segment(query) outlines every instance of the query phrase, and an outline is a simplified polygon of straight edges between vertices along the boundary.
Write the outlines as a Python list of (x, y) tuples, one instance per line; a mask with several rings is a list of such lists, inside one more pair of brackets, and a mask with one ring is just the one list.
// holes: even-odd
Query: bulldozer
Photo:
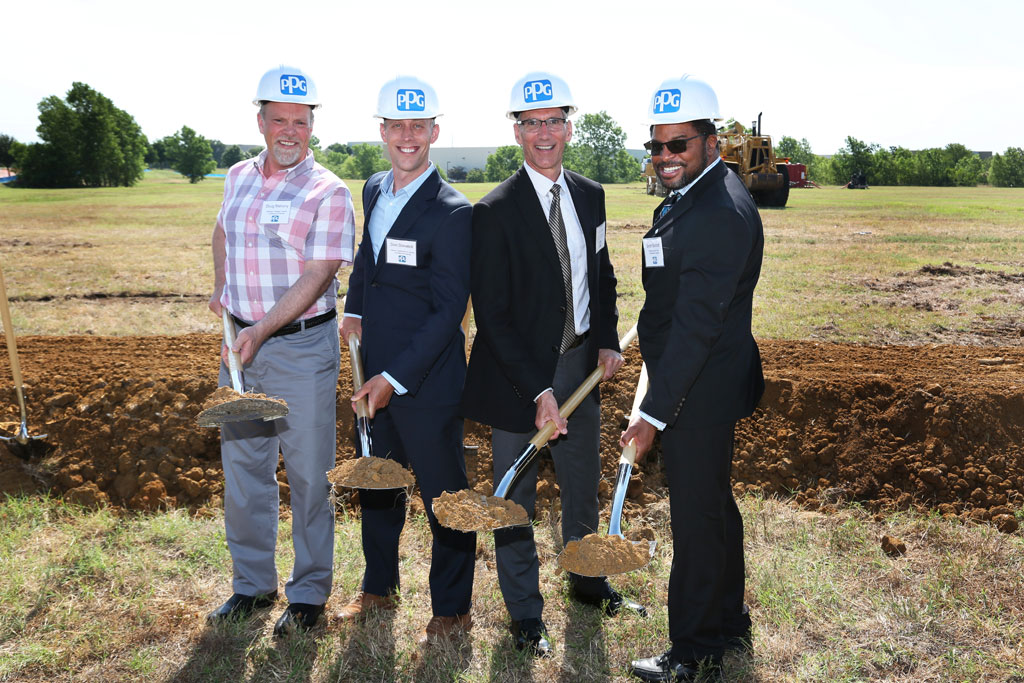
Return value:
[[(726, 166), (740, 177), (758, 206), (769, 207), (784, 207), (788, 200), (790, 185), (788, 160), (776, 159), (770, 136), (761, 135), (761, 112), (753, 125), (751, 132), (747, 132), (742, 125), (737, 122), (730, 127), (718, 131), (722, 159)], [(658, 178), (653, 165), (648, 158), (645, 162), (644, 172), (648, 195), (665, 196), (667, 191)]]

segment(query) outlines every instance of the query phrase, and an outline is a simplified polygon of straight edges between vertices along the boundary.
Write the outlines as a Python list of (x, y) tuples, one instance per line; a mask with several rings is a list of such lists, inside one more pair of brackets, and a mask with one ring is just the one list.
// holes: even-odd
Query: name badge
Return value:
[(664, 267), (664, 255), (663, 251), (662, 238), (660, 237), (643, 238), (644, 265), (647, 267)]
[(595, 249), (595, 253), (600, 251), (605, 248), (606, 242), (606, 222), (602, 222), (596, 229)]
[(291, 203), (287, 201), (268, 201), (263, 203), (261, 211), (260, 224), (287, 224), (290, 220)]
[(415, 267), (417, 265), (416, 250), (416, 240), (403, 240), (388, 238), (386, 240), (386, 263)]

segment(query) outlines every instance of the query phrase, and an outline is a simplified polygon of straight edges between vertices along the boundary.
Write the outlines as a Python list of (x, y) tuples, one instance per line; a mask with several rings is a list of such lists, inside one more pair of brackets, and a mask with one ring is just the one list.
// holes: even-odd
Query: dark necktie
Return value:
[(679, 193), (673, 192), (669, 196), (667, 200), (661, 209), (659, 215), (659, 219), (665, 216), (671, 209), (681, 196)]
[(562, 354), (572, 345), (576, 338), (575, 330), (571, 265), (567, 242), (566, 230), (560, 207), (560, 185), (556, 184), (551, 187), (552, 196), (549, 217), (549, 225), (560, 262), (565, 293), (566, 307), (560, 350)]

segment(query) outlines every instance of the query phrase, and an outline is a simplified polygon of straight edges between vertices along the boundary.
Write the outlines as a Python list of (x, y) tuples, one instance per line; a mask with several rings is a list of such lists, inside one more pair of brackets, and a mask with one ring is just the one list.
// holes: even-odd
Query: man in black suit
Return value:
[[(495, 485), (536, 430), (553, 421), (557, 430), (550, 447), (562, 496), (562, 543), (598, 531), (598, 503), (600, 406), (596, 389), (567, 421), (559, 416), (558, 407), (600, 362), (605, 365), (604, 379), (610, 378), (623, 362), (618, 350), (615, 278), (606, 247), (604, 193), (600, 185), (562, 168), (563, 147), (571, 140), (572, 124), (566, 118), (576, 110), (565, 82), (550, 73), (530, 73), (514, 85), (507, 117), (515, 121), (513, 130), (524, 157), (524, 166), (480, 201), (473, 210), (472, 296), (477, 332), (469, 364), (463, 402), (464, 416), (491, 426)], [(539, 588), (539, 566), (532, 526), (496, 531), (495, 542), (499, 583), (510, 615), (516, 646), (543, 657), (552, 651), (542, 619), (543, 600)], [(610, 615), (623, 607), (642, 612), (644, 608), (619, 596), (604, 579), (570, 575), (572, 597), (585, 603), (602, 605)], [(535, 461), (512, 487), (508, 497), (525, 507), (532, 519), (536, 496), (537, 465)]]
[[(427, 83), (411, 77), (400, 77), (385, 84), (380, 91), (377, 117), (384, 119), (379, 128), (392, 162), (392, 170), (372, 176), (363, 188), (365, 227), (349, 283), (342, 333), (346, 339), (353, 333), (361, 335), (366, 382), (352, 400), (367, 396), (372, 423), (374, 453), (413, 468), (433, 535), (429, 581), (433, 616), (418, 638), (421, 645), (458, 636), (471, 628), (470, 612), (475, 556), (475, 534), (454, 531), (438, 524), (430, 502), (443, 492), (468, 488), (462, 444), (462, 419), (458, 412), (466, 369), (464, 338), (460, 325), (469, 297), (471, 206), (464, 196), (443, 181), (429, 158), (429, 149), (440, 133), (434, 118), (439, 115), (436, 93)], [(335, 616), (340, 620), (358, 620), (374, 609), (394, 609), (399, 585), (399, 539), (406, 516), (406, 490), (360, 490), (363, 550), (366, 566), (360, 593)]]
[(672, 191), (655, 212), (653, 227), (643, 239), (643, 281), (646, 297), (638, 322), (639, 344), (651, 378), (648, 393), (621, 439), (623, 445), (635, 438), (639, 460), (650, 448), (656, 432), (660, 431), (663, 460), (670, 493), (673, 558), (668, 591), (670, 649), (662, 655), (632, 662), (632, 673), (646, 681), (690, 681), (707, 673), (717, 676), (725, 649), (750, 646), (750, 620), (743, 602), (744, 586), (742, 520), (732, 494), (730, 476), (735, 421), (751, 414), (765, 389), (759, 352), (751, 332), (752, 298), (762, 264), (763, 232), (760, 217), (743, 183), (720, 159), (715, 120), (719, 120), (717, 97), (708, 84), (688, 76), (665, 81), (655, 94), (649, 109), (652, 127), (648, 148), (660, 181)]

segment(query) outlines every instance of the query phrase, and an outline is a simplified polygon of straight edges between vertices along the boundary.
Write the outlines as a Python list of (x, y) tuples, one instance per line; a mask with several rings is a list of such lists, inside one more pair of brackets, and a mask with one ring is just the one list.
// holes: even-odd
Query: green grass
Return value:
[[(46, 498), (10, 497), (0, 502), (0, 680), (171, 681), (276, 680), (348, 681), (379, 680), (467, 681), (628, 680), (628, 660), (660, 651), (667, 643), (666, 587), (671, 555), (667, 500), (656, 503), (629, 521), (652, 525), (661, 544), (648, 568), (612, 580), (622, 591), (652, 607), (650, 618), (603, 618), (599, 611), (569, 602), (563, 576), (556, 568), (557, 529), (545, 521), (537, 527), (546, 620), (557, 651), (551, 660), (534, 661), (512, 650), (506, 614), (496, 580), (492, 536), (480, 534), (473, 609), (474, 626), (467, 644), (420, 654), (413, 639), (429, 617), (427, 576), (430, 536), (423, 515), (410, 515), (401, 544), (402, 601), (396, 613), (375, 617), (360, 626), (325, 625), (307, 634), (276, 640), (269, 633), (283, 602), (244, 623), (208, 628), (203, 616), (230, 593), (231, 574), (220, 513), (174, 511), (150, 514), (84, 509)], [(745, 521), (748, 591), (754, 622), (755, 655), (726, 657), (727, 680), (829, 681), (1017, 680), (1024, 675), (1023, 626), (1018, 617), (1024, 607), (1024, 539), (983, 526), (969, 526), (914, 512), (875, 517), (854, 506), (829, 514), (800, 510), (777, 500), (748, 496), (739, 500)], [(358, 518), (338, 513), (334, 593), (327, 608), (338, 608), (356, 591), (362, 571)], [(281, 520), (278, 559), (282, 583), (292, 560), (287, 520)], [(893, 533), (908, 545), (908, 555), (891, 559), (880, 550), (879, 537)]]

